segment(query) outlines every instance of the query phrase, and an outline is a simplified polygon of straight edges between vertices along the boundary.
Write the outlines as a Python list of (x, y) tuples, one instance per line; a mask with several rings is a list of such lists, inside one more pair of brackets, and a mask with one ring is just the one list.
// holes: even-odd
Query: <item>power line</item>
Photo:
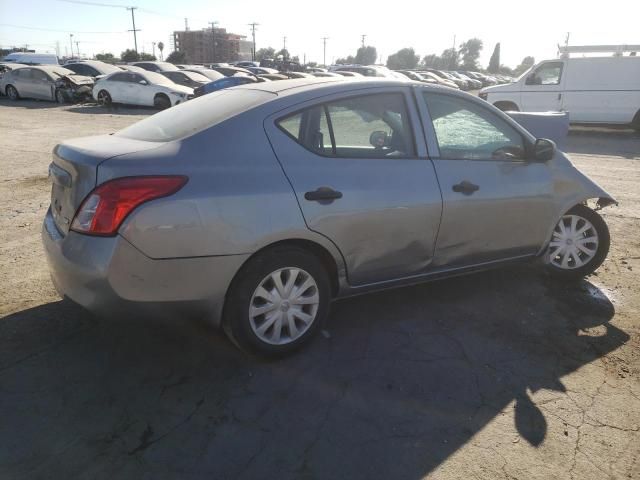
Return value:
[(127, 8), (127, 6), (125, 5), (118, 5), (102, 3), (83, 0), (57, 0), (59, 1), (69, 3), (88, 5), (95, 6), (109, 7), (116, 8)]
[[(68, 30), (50, 29), (49, 28), (31, 27), (4, 23), (0, 23), (0, 26), (10, 27), (13, 28), (30, 30), (43, 31), (47, 31), (59, 33), (68, 33)], [(126, 31), (76, 31), (76, 33), (89, 34), (115, 34), (126, 33)]]

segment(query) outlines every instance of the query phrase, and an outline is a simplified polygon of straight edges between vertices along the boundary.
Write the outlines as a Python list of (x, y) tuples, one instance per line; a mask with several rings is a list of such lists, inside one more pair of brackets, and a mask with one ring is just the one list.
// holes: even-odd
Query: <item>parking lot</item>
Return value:
[(48, 166), (53, 146), (65, 138), (112, 132), (155, 112), (147, 109), (106, 109), (91, 105), (68, 105), (30, 101), (13, 102), (0, 98), (0, 205), (0, 412), (0, 478), (26, 478), (391, 479), (571, 479), (640, 478), (640, 135), (629, 130), (572, 128), (567, 150), (577, 166), (616, 197), (621, 205), (602, 210), (612, 235), (611, 253), (597, 274), (575, 286), (556, 283), (534, 269), (517, 267), (336, 301), (325, 331), (309, 348), (287, 359), (268, 362), (243, 354), (199, 318), (96, 318), (81, 308), (58, 298), (51, 284), (40, 244), (40, 224), (49, 204)]

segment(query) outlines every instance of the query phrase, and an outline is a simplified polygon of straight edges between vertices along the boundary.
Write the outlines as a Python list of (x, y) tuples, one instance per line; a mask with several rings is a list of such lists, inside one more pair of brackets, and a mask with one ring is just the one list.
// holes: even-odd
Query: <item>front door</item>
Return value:
[(551, 173), (548, 164), (526, 160), (526, 140), (522, 133), (482, 102), (443, 93), (422, 90), (426, 136), (442, 191), (443, 201), (443, 216), (437, 240), (434, 267), (439, 268), (478, 265), (487, 262), (535, 254), (544, 244), (549, 227), (554, 220)]
[(538, 65), (523, 81), (521, 96), (522, 111), (536, 112), (545, 111), (560, 111), (562, 107), (562, 85), (564, 65), (564, 61), (550, 61)]
[(330, 239), (344, 256), (349, 284), (362, 285), (421, 274), (430, 268), (441, 211), (441, 196), (432, 163), (427, 159), (422, 134), (415, 129), (420, 123), (408, 88), (365, 88), (360, 86), (356, 93), (327, 96), (271, 117), (265, 124), (276, 155), (293, 187), (308, 227)]

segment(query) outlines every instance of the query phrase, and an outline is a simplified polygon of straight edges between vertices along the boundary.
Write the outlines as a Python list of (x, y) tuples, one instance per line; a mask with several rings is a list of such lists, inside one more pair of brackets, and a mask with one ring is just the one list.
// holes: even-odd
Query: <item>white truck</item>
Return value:
[[(568, 112), (571, 124), (614, 124), (631, 125), (640, 131), (640, 56), (624, 55), (625, 52), (640, 52), (640, 45), (623, 46), (561, 47), (562, 58), (551, 60), (545, 60), (535, 65), (512, 83), (484, 88), (479, 93), (480, 97), (504, 111), (521, 111), (525, 112), (558, 111)], [(569, 53), (612, 52), (609, 56), (569, 58)]]
[(55, 54), (26, 52), (12, 52), (1, 59), (0, 62), (5, 63), (18, 63), (30, 65), (59, 65), (59, 59)]

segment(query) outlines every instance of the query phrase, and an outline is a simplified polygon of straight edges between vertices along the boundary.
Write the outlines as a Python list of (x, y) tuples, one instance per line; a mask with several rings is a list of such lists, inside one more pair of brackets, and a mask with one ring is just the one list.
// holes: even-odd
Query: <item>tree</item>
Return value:
[(96, 60), (97, 60), (109, 63), (115, 63), (116, 59), (112, 53), (106, 53), (102, 54), (96, 54)]
[(267, 47), (269, 48), (261, 48), (256, 51), (255, 57), (257, 61), (259, 61), (263, 59), (274, 59), (276, 54), (275, 49), (271, 47)]
[(371, 46), (367, 46), (363, 47), (360, 47), (357, 51), (355, 58), (355, 63), (364, 65), (368, 65), (375, 64), (377, 57), (377, 51), (375, 47)]
[(535, 64), (535, 60), (534, 57), (530, 56), (525, 56), (520, 65), (516, 67), (513, 73), (517, 76), (523, 73)]
[(174, 50), (174, 51), (169, 54), (166, 59), (167, 62), (175, 64), (186, 64), (190, 63), (187, 57), (186, 52)]
[(480, 56), (480, 53), (483, 47), (483, 41), (477, 38), (473, 38), (468, 40), (460, 45), (459, 53), (462, 58), (462, 65), (465, 70), (477, 70), (478, 68), (477, 62)]
[(163, 57), (164, 43), (159, 41), (157, 45), (160, 53), (160, 58), (162, 61)]
[(435, 54), (428, 54), (423, 57), (421, 65), (426, 68), (439, 68), (439, 67), (441, 63), (441, 58)]
[(387, 67), (394, 70), (403, 69), (412, 69), (416, 67), (420, 59), (419, 55), (416, 54), (413, 48), (404, 48), (389, 56), (387, 60)]
[(440, 64), (439, 69), (456, 70), (459, 66), (459, 56), (457, 51), (454, 48), (450, 48), (443, 51), (441, 56), (441, 60)]
[(282, 59), (285, 60), (289, 59), (290, 55), (288, 51), (284, 48), (275, 53), (273, 58), (277, 58), (276, 59), (281, 56), (282, 56)]
[(490, 73), (497, 73), (500, 69), (500, 41), (495, 46), (493, 52), (491, 56), (487, 70)]
[(121, 60), (124, 62), (132, 62), (137, 61), (140, 59), (139, 55), (135, 50), (131, 49), (128, 49), (121, 53)]
[(143, 53), (139, 54), (139, 60), (144, 61), (155, 61), (158, 59), (154, 55), (146, 53)]
[(337, 64), (341, 64), (343, 65), (348, 64), (352, 64), (356, 63), (355, 59), (356, 58), (350, 55), (349, 56), (342, 58), (340, 58), (336, 59), (334, 63)]

